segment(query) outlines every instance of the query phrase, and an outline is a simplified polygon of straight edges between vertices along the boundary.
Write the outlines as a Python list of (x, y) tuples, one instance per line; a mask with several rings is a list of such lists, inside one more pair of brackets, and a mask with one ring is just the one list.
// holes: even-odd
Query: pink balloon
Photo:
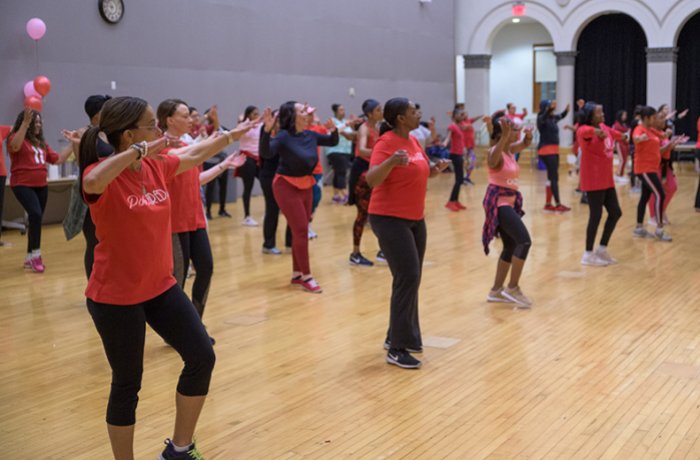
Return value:
[(34, 96), (41, 97), (41, 95), (36, 91), (33, 80), (29, 80), (24, 86), (24, 93), (25, 97)]
[(43, 37), (46, 32), (46, 25), (42, 19), (36, 18), (32, 18), (27, 22), (26, 27), (27, 32), (29, 36), (33, 39), (37, 41)]

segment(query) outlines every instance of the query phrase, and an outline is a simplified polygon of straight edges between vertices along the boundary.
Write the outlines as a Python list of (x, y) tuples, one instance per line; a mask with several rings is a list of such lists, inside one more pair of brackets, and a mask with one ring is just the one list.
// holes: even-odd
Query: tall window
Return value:
[(535, 44), (533, 47), (533, 94), (532, 113), (537, 113), (539, 109), (540, 100), (547, 99), (554, 100), (556, 97), (556, 87), (557, 73), (556, 58), (554, 54), (554, 49), (552, 44)]

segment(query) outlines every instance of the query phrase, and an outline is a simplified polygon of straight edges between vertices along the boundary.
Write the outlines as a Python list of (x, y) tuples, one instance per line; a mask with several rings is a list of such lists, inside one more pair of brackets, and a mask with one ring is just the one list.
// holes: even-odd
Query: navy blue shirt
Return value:
[(300, 133), (291, 133), (286, 130), (282, 130), (273, 138), (263, 129), (261, 133), (259, 153), (263, 159), (271, 159), (279, 155), (279, 161), (276, 173), (292, 177), (300, 177), (311, 175), (318, 161), (317, 146), (335, 146), (339, 139), (337, 129), (327, 136), (311, 131), (304, 131)]

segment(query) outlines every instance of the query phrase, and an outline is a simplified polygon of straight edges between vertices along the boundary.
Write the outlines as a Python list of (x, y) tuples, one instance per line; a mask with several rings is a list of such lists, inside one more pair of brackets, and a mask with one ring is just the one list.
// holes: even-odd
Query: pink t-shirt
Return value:
[(260, 131), (262, 127), (262, 123), (260, 123), (254, 127), (244, 134), (239, 140), (239, 147), (240, 151), (244, 151), (257, 157), (258, 156), (259, 148)]
[[(512, 154), (508, 152), (502, 152), (503, 164), (499, 170), (488, 168), (488, 179), (490, 184), (518, 191), (519, 165)], [(515, 196), (510, 197), (498, 197), (497, 206), (514, 206), (515, 202)]]

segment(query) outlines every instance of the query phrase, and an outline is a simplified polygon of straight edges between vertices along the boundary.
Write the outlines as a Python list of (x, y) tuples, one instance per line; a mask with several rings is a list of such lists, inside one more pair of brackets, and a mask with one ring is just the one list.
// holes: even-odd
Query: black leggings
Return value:
[(355, 203), (357, 210), (357, 214), (353, 226), (353, 245), (359, 247), (362, 237), (365, 225), (368, 219), (368, 209), (371, 196), (372, 190), (366, 180), (366, 176), (362, 175), (358, 180), (355, 190)]
[[(276, 247), (276, 236), (279, 218), (280, 210), (273, 193), (272, 184), (275, 173), (271, 173), (266, 171), (260, 171), (259, 179), (265, 202), (265, 213), (263, 221), (263, 234), (264, 238), (263, 247), (269, 249)], [(291, 229), (287, 224), (285, 235), (285, 247), (291, 247)]]
[(658, 226), (663, 226), (663, 204), (665, 200), (665, 193), (660, 178), (656, 172), (638, 174), (642, 184), (640, 200), (638, 205), (637, 214), (637, 223), (641, 225), (643, 222), (645, 213), (645, 209), (652, 194), (655, 194), (656, 217)]
[(174, 274), (179, 286), (184, 290), (190, 259), (194, 266), (196, 273), (192, 289), (192, 301), (201, 319), (204, 310), (213, 273), (213, 258), (206, 228), (193, 231), (173, 234)]
[[(227, 189), (228, 179), (230, 172), (226, 171), (218, 176), (213, 180), (206, 184), (205, 191), (205, 201), (207, 214), (211, 214), (211, 208), (213, 204), (217, 183), (219, 188), (219, 195), (218, 199), (219, 207), (219, 213), (224, 213), (227, 199)], [(204, 170), (207, 170), (213, 167), (218, 167), (218, 164), (212, 164), (204, 163)]]
[(450, 160), (452, 161), (452, 165), (455, 177), (455, 181), (450, 197), (449, 201), (453, 202), (455, 201), (459, 201), (459, 195), (460, 189), (463, 184), (464, 178), (464, 155), (458, 154), (450, 154)]
[(106, 419), (108, 424), (118, 426), (129, 426), (135, 424), (135, 414), (142, 377), (146, 323), (171, 346), (175, 349), (184, 361), (184, 367), (180, 375), (176, 391), (185, 396), (203, 396), (207, 394), (215, 361), (215, 356), (209, 336), (191, 304), (179, 286), (175, 285), (158, 296), (139, 304), (129, 306), (104, 304), (87, 299), (87, 307), (103, 343), (104, 349), (112, 371), (112, 380)]
[(86, 241), (86, 247), (84, 255), (84, 263), (86, 275), (89, 280), (94, 262), (94, 251), (98, 241), (96, 237), (96, 228), (94, 222), (92, 221), (89, 209), (87, 209), (83, 224), (82, 231)]
[(333, 187), (336, 189), (345, 189), (347, 185), (347, 175), (350, 162), (350, 155), (341, 153), (332, 153), (328, 155), (329, 164), (330, 163), (334, 173), (333, 180)]
[(589, 191), (587, 192), (589, 208), (589, 218), (586, 236), (586, 251), (592, 251), (594, 244), (597, 231), (602, 215), (602, 210), (604, 206), (608, 214), (604, 227), (602, 237), (600, 243), (603, 246), (607, 246), (617, 223), (622, 215), (615, 189), (616, 188), (609, 188), (604, 190)]
[(236, 170), (238, 175), (242, 180), (244, 185), (243, 197), (244, 211), (246, 217), (250, 216), (250, 204), (251, 196), (254, 184), (254, 181), (258, 174), (258, 169), (256, 161), (249, 157), (246, 157), (246, 162)]
[(510, 264), (513, 256), (523, 260), (527, 258), (528, 253), (531, 246), (531, 239), (527, 229), (524, 224), (520, 215), (510, 206), (500, 206), (498, 209), (498, 216), (499, 224), (497, 230), (503, 242), (504, 247), (499, 259)]
[(11, 189), (28, 215), (28, 239), (27, 252), (40, 249), (41, 241), (41, 229), (43, 214), (46, 206), (48, 194), (48, 186), (40, 187), (16, 186)]
[(427, 238), (425, 220), (415, 221), (393, 217), (376, 215), (369, 215), (371, 226), (378, 239), (380, 247), (386, 259), (393, 277), (390, 310), (390, 321), (387, 338), (391, 343), (391, 347), (397, 349), (414, 348), (418, 349), (422, 347), (422, 341), (419, 322), (418, 305), (418, 295)]
[(541, 155), (540, 157), (545, 165), (547, 172), (547, 178), (550, 183), (550, 188), (554, 199), (556, 204), (561, 204), (558, 183), (559, 157), (558, 153), (551, 155)]

